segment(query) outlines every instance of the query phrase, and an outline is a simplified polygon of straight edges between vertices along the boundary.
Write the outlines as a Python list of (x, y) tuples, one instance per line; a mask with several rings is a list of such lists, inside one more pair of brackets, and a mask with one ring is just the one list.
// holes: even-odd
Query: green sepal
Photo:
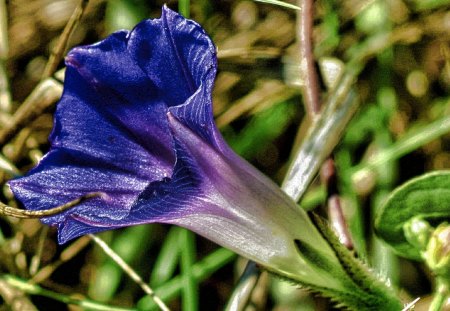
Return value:
[(309, 266), (320, 271), (326, 271), (330, 278), (338, 279), (341, 284), (341, 288), (332, 288), (322, 287), (302, 281), (289, 278), (279, 274), (275, 271), (267, 270), (292, 283), (301, 286), (311, 292), (330, 299), (336, 306), (346, 310), (365, 311), (377, 310), (396, 311), (402, 310), (403, 306), (400, 300), (395, 296), (394, 291), (381, 281), (359, 260), (355, 258), (353, 253), (344, 247), (340, 242), (325, 220), (314, 215), (316, 224), (319, 230), (334, 252), (340, 263), (339, 265), (331, 261), (319, 251), (311, 245), (302, 241), (297, 240), (293, 241), (297, 247), (299, 253), (299, 257), (306, 261)]
[(403, 309), (403, 304), (395, 294), (393, 289), (387, 286), (387, 284), (378, 278), (376, 274), (372, 271), (360, 260), (354, 257), (354, 253), (341, 244), (337, 236), (324, 219), (314, 214), (314, 222), (335, 253), (340, 262), (345, 274), (340, 277), (345, 277), (346, 291), (341, 293), (334, 293), (339, 295), (331, 298), (350, 310), (379, 310), (394, 311)]
[(375, 233), (392, 247), (396, 253), (400, 256), (416, 260), (422, 260), (422, 248), (412, 241), (410, 236), (405, 235), (405, 225), (416, 217), (426, 220), (434, 225), (450, 220), (450, 171), (438, 171), (426, 174), (407, 182), (393, 191), (376, 217), (375, 224)]

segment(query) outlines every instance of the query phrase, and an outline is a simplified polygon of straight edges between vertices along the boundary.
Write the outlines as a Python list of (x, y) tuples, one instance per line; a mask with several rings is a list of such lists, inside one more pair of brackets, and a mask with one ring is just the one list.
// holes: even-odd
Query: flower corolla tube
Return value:
[(131, 31), (118, 31), (97, 44), (73, 48), (66, 57), (66, 70), (63, 94), (55, 113), (54, 127), (50, 136), (51, 149), (26, 176), (8, 182), (14, 194), (28, 210), (43, 210), (66, 203), (88, 193), (101, 192), (101, 196), (88, 200), (62, 213), (42, 219), (45, 224), (57, 227), (59, 244), (83, 235), (126, 226), (150, 223), (169, 223), (187, 228), (256, 262), (267, 269), (286, 277), (319, 287), (339, 288), (340, 279), (330, 277), (326, 268), (311, 264), (298, 248), (299, 243), (313, 250), (316, 258), (325, 258), (328, 266), (340, 266), (336, 256), (304, 212), (270, 180), (234, 153), (224, 141), (214, 123), (212, 111), (212, 91), (217, 64), (215, 47), (200, 25), (164, 7), (160, 19), (144, 20)]

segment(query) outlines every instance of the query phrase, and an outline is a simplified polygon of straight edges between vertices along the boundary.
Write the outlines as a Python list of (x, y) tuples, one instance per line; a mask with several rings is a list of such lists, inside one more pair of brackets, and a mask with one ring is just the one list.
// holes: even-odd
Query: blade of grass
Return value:
[(42, 256), (44, 249), (45, 243), (47, 236), (49, 228), (48, 226), (43, 226), (40, 230), (38, 245), (36, 250), (35, 253), (31, 259), (29, 269), (29, 273), (31, 276), (35, 276), (38, 271), (41, 262)]
[(445, 134), (450, 132), (450, 116), (446, 116), (435, 121), (430, 124), (414, 128), (404, 135), (405, 136), (390, 147), (386, 149), (367, 161), (356, 166), (351, 178), (355, 180), (370, 172), (375, 168), (385, 163), (399, 158), (419, 148)]
[(179, 227), (173, 226), (165, 237), (164, 242), (161, 248), (153, 268), (150, 281), (151, 286), (155, 288), (158, 287), (168, 281), (173, 275), (177, 267), (180, 254), (180, 250), (178, 242), (179, 238)]
[(355, 92), (350, 90), (356, 78), (353, 73), (347, 72), (343, 77), (340, 83), (324, 105), (324, 109), (317, 119), (313, 122), (312, 126), (296, 154), (284, 181), (282, 187), (285, 192), (296, 201), (302, 197), (310, 183), (313, 179), (324, 161), (338, 143), (341, 134), (358, 106)]
[[(209, 277), (213, 273), (236, 258), (236, 254), (224, 248), (220, 248), (197, 262), (192, 267), (192, 274), (198, 283)], [(175, 298), (181, 291), (184, 284), (183, 278), (180, 274), (155, 290), (156, 294), (164, 301), (169, 301)], [(140, 311), (157, 309), (157, 307), (150, 297), (146, 296), (139, 301), (137, 305)]]
[(192, 268), (195, 263), (195, 256), (196, 252), (195, 241), (195, 234), (185, 229), (180, 228), (179, 239), (179, 243), (181, 251), (181, 258), (180, 263), (183, 280), (182, 301), (182, 310), (189, 311), (194, 311), (198, 310), (199, 301), (198, 292), (198, 283), (193, 273)]
[(189, 18), (190, 16), (190, 0), (179, 0), (178, 7), (179, 13), (185, 17), (185, 18)]

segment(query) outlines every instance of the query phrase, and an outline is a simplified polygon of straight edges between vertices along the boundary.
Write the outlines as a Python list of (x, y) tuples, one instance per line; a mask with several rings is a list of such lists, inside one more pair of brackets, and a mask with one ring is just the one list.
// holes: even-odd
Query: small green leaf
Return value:
[(450, 220), (450, 171), (436, 171), (411, 180), (394, 190), (389, 197), (377, 216), (375, 223), (375, 228), (377, 235), (390, 245), (400, 256), (421, 261), (421, 249), (416, 245), (409, 243), (405, 235), (404, 226), (415, 217), (419, 217), (423, 219), (427, 219), (430, 223), (435, 224)]

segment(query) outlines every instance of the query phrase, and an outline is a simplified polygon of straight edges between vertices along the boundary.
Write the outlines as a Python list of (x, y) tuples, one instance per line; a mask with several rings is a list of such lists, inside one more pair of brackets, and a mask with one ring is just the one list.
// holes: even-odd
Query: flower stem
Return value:
[[(313, 214), (315, 223), (336, 254), (336, 256), (339, 260), (344, 273), (340, 277), (345, 284), (345, 289), (338, 292), (334, 291), (324, 291), (324, 295), (331, 298), (351, 310), (379, 310), (394, 311), (401, 310), (403, 307), (401, 302), (394, 292), (382, 282), (358, 259), (354, 257), (353, 253), (346, 248), (338, 239), (327, 223), (321, 218)], [(322, 292), (319, 288), (317, 292)]]

